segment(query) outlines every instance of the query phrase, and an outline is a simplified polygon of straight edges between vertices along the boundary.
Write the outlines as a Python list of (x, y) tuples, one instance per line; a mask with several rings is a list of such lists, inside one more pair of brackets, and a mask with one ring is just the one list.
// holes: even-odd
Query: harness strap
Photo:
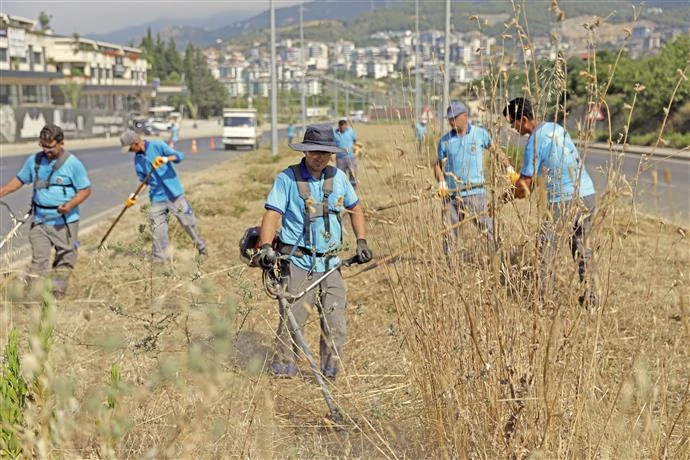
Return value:
[[(310, 205), (314, 203), (309, 186), (308, 180), (302, 177), (301, 164), (290, 165), (290, 168), (293, 173), (298, 189), (299, 194), (304, 202), (304, 209), (303, 213), (304, 227), (303, 227), (305, 246), (307, 248), (311, 247), (311, 209)], [(324, 220), (324, 229), (326, 234), (330, 236), (330, 220), (329, 197), (332, 192), (334, 183), (334, 178), (337, 172), (336, 168), (330, 165), (325, 168), (322, 178), (324, 178), (323, 189), (323, 197), (319, 206), (321, 209), (321, 215)], [(319, 256), (317, 252), (317, 257), (322, 257), (323, 255)]]
[[(65, 188), (72, 188), (76, 193), (76, 187), (72, 184), (51, 184), (51, 180), (53, 176), (64, 164), (71, 155), (70, 153), (63, 150), (52, 167), (47, 178), (44, 180), (39, 180), (39, 171), (42, 159), (45, 158), (45, 153), (40, 152), (35, 155), (34, 170), (34, 179), (33, 186), (34, 192), (37, 190), (46, 189), (50, 187), (63, 187), (63, 194), (66, 195)], [(48, 206), (38, 203), (32, 195), (31, 207), (31, 211), (34, 215), (36, 208), (52, 210), (57, 210), (59, 206)], [(62, 215), (61, 217), (67, 227), (66, 215)], [(71, 232), (67, 226), (68, 238), (71, 239)]]
[(39, 171), (42, 159), (45, 158), (45, 153), (40, 152), (35, 155), (34, 173), (34, 182), (33, 184), (34, 190), (44, 189), (53, 186), (76, 189), (73, 184), (51, 184), (51, 179), (55, 172), (59, 170), (71, 155), (71, 153), (63, 151), (58, 157), (56, 161), (53, 165), (46, 180), (39, 180)]

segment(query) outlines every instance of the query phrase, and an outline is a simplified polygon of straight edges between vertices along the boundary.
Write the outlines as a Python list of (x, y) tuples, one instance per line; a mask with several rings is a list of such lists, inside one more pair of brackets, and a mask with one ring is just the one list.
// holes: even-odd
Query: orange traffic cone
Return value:
[(191, 149), (191, 153), (196, 153), (198, 152), (197, 143), (196, 139), (194, 139), (192, 140)]
[(209, 144), (209, 149), (211, 150), (215, 150), (216, 147), (215, 142), (215, 138), (211, 136)]

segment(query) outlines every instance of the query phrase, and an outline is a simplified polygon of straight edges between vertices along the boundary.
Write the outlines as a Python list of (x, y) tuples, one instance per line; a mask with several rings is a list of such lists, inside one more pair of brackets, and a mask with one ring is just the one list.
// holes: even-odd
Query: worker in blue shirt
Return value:
[(421, 119), (415, 123), (415, 136), (417, 148), (417, 152), (421, 154), (422, 150), (423, 144), (427, 134), (427, 119)]
[[(278, 231), (277, 252), (288, 257), (281, 261), (280, 269), (288, 293), (297, 294), (330, 269), (340, 264), (338, 254), (342, 241), (341, 213), (348, 212), (356, 239), (357, 255), (360, 263), (371, 261), (372, 253), (367, 244), (364, 214), (355, 191), (343, 172), (329, 165), (331, 154), (342, 151), (336, 145), (333, 129), (327, 125), (311, 125), (306, 128), (303, 142), (289, 147), (306, 154), (301, 162), (286, 169), (278, 175), (267, 198), (259, 238), (261, 250), (258, 257), (259, 264), (265, 269), (272, 269), (277, 257), (273, 242)], [(300, 329), (306, 324), (309, 304), (318, 308), (321, 319), (320, 355), (322, 372), (325, 377), (334, 379), (338, 371), (346, 336), (346, 319), (345, 310), (347, 302), (345, 286), (340, 270), (335, 270), (319, 283), (321, 295), (319, 300), (315, 295), (316, 287), (290, 307)], [(279, 303), (281, 317), (277, 332), (276, 351), (271, 368), (274, 375), (281, 377), (293, 377), (297, 371), (295, 363), (294, 331)]]
[(551, 219), (543, 222), (540, 229), (541, 255), (540, 285), (542, 300), (549, 294), (554, 292), (555, 261), (559, 248), (559, 235), (565, 231), (572, 254), (578, 265), (578, 274), (582, 287), (578, 302), (587, 307), (596, 308), (598, 303), (592, 260), (592, 251), (588, 242), (592, 229), (592, 219), (595, 209), (595, 191), (593, 183), (568, 132), (560, 125), (550, 122), (538, 122), (535, 118), (531, 103), (528, 99), (519, 97), (510, 101), (503, 111), (511, 125), (520, 135), (528, 135), (524, 153), (523, 165), (515, 188), (506, 198), (524, 198), (528, 196), (535, 176), (539, 174), (545, 177), (548, 208)]
[[(131, 130), (127, 130), (121, 135), (120, 140), (123, 152), (135, 152), (134, 158), (135, 172), (140, 181), (144, 180), (151, 169), (155, 169), (148, 180), (149, 196), (151, 203), (150, 218), (153, 235), (153, 262), (162, 263), (168, 261), (167, 250), (169, 240), (168, 233), (168, 221), (170, 214), (174, 215), (182, 226), (192, 239), (200, 255), (204, 256), (208, 255), (206, 244), (199, 234), (196, 223), (196, 219), (191, 206), (185, 196), (183, 187), (177, 175), (172, 163), (180, 163), (184, 158), (184, 154), (171, 148), (162, 141), (150, 141), (142, 139), (137, 133)], [(125, 202), (125, 207), (132, 207), (136, 202), (132, 194)]]
[[(450, 220), (455, 238), (459, 237), (458, 223), (466, 217), (473, 218), (481, 231), (487, 233), (488, 249), (492, 251), (496, 249), (493, 221), (488, 212), (488, 200), (485, 186), (484, 165), (484, 151), (492, 148), (491, 135), (483, 128), (469, 123), (469, 110), (462, 101), (452, 101), (447, 110), (447, 117), (451, 130), (440, 139), (437, 150), (437, 160), (434, 171), (438, 184), (437, 195), (446, 200), (450, 214)], [(504, 155), (499, 159), (509, 174), (514, 172), (508, 160)], [(445, 248), (448, 249), (448, 241)]]
[(294, 122), (290, 122), (287, 128), (287, 132), (288, 144), (292, 144), (294, 136), (296, 135), (296, 128), (294, 124)]
[(346, 173), (352, 185), (356, 188), (358, 174), (356, 157), (354, 151), (355, 144), (357, 140), (356, 134), (352, 128), (348, 126), (347, 120), (343, 119), (339, 121), (338, 126), (334, 131), (336, 145), (341, 149), (336, 155), (336, 167)]
[(179, 139), (179, 128), (176, 123), (172, 123), (170, 130), (170, 134), (169, 147), (174, 148)]
[(39, 144), (41, 151), (28, 157), (23, 166), (14, 178), (0, 188), (0, 198), (19, 189), (26, 184), (33, 184), (31, 211), (33, 215), (29, 236), (32, 252), (30, 274), (42, 277), (48, 276), (49, 270), (49, 258), (54, 247), (55, 255), (52, 265), (53, 271), (51, 278), (53, 295), (59, 297), (65, 294), (70, 274), (75, 265), (79, 246), (78, 235), (80, 215), (79, 206), (91, 195), (91, 185), (85, 168), (78, 158), (64, 149), (64, 133), (58, 125), (46, 125), (39, 133)]

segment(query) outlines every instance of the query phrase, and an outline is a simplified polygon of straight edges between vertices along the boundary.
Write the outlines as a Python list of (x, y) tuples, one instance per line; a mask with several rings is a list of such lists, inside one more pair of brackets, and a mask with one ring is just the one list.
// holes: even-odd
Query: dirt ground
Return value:
[[(482, 258), (481, 235), (471, 224), (462, 226), (458, 252), (446, 257), (443, 252), (443, 205), (435, 198), (431, 151), (415, 152), (412, 129), (404, 124), (355, 126), (366, 149), (360, 159), (360, 198), (367, 211), (368, 239), (377, 259), (371, 265), (342, 268), (348, 287), (348, 333), (342, 373), (329, 387), (346, 417), (347, 429), (336, 432), (326, 418), (327, 408), (305, 360), (298, 378), (277, 380), (267, 374), (277, 321), (276, 304), (263, 293), (260, 270), (242, 264), (237, 246), (244, 229), (259, 223), (273, 178), (284, 167), (301, 159), (284, 145), (275, 159), (266, 151), (247, 153), (200, 174), (181, 175), (211, 256), (199, 262), (188, 237), (176, 222), (171, 222), (172, 263), (164, 268), (150, 265), (150, 232), (145, 204), (130, 208), (114, 232), (105, 251), (95, 249), (109, 222), (84, 239), (68, 296), (56, 302), (36, 288), (26, 293), (21, 282), (9, 278), (2, 285), (3, 305), (0, 332), (18, 328), (27, 376), (42, 382), (27, 408), (24, 448), (58, 457), (173, 458), (319, 458), (552, 457), (687, 458), (690, 431), (688, 397), (690, 371), (688, 274), (690, 248), (685, 229), (636, 213), (613, 181), (608, 193), (601, 193), (594, 225), (601, 307), (592, 313), (578, 306), (575, 267), (565, 250), (557, 262), (557, 288), (549, 304), (537, 305), (532, 292), (539, 198), (502, 206), (496, 216), (503, 257)], [(312, 312), (306, 333), (311, 346), (318, 353), (318, 316)], [(354, 238), (347, 217), (344, 255), (353, 252)], [(47, 329), (52, 338), (46, 348), (38, 339)], [(115, 365), (121, 378), (111, 376)]]

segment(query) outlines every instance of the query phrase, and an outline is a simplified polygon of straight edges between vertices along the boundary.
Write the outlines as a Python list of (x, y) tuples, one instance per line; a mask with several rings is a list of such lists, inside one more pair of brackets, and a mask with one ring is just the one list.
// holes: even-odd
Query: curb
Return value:
[(587, 144), (587, 146), (599, 150), (610, 151), (614, 153), (621, 153), (641, 155), (647, 155), (655, 157), (660, 157), (681, 160), (690, 160), (690, 146), (680, 149), (667, 148), (663, 147), (656, 148), (649, 146), (642, 146), (626, 144), (610, 144), (603, 142), (597, 142), (595, 143)]
[[(89, 148), (98, 148), (111, 147), (114, 149), (120, 149), (119, 136), (112, 136), (110, 137), (97, 137), (81, 139), (72, 139), (66, 138), (65, 141), (67, 150), (72, 151)], [(216, 137), (222, 137), (222, 125), (217, 125), (214, 121), (212, 127), (210, 121), (205, 121), (202, 126), (195, 128), (188, 126), (184, 126), (180, 134), (180, 140), (185, 140), (197, 138)], [(7, 143), (0, 144), (0, 158), (6, 158), (34, 154), (38, 149), (36, 141), (11, 144)], [(149, 139), (167, 140), (167, 136), (144, 136)]]

